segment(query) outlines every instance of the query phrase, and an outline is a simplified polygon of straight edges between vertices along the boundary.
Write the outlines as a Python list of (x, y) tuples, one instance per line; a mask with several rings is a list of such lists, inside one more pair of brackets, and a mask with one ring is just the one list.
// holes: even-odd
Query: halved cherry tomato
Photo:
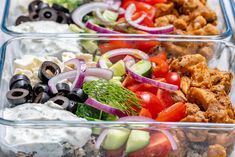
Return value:
[(170, 72), (166, 75), (165, 79), (166, 77), (166, 81), (167, 83), (177, 85), (179, 88), (180, 86), (180, 77), (178, 73), (176, 72)]
[(166, 3), (168, 1), (166, 0), (136, 0), (139, 1), (149, 4), (153, 5), (159, 3)]
[(135, 92), (140, 99), (142, 100), (143, 106), (144, 108), (148, 109), (151, 114), (154, 119), (158, 114), (160, 112), (164, 109), (164, 105), (162, 104), (161, 103), (157, 97), (153, 94), (149, 92), (143, 91), (139, 91)]
[(165, 108), (169, 107), (174, 104), (174, 102), (169, 92), (169, 91), (164, 90), (162, 89), (158, 89), (157, 94), (157, 96), (160, 101), (165, 107)]
[(132, 3), (134, 3), (136, 7), (136, 12), (140, 12), (142, 11), (147, 14), (148, 17), (152, 20), (154, 19), (156, 11), (156, 8), (148, 4), (143, 2), (139, 2), (131, 0), (127, 1), (124, 1), (121, 6), (121, 7), (125, 9)]
[(127, 75), (122, 83), (122, 86), (126, 87), (129, 86), (139, 83), (129, 75)]
[(118, 157), (122, 156), (122, 155), (124, 151), (124, 147), (121, 148), (117, 150), (107, 151), (106, 150), (105, 155), (107, 157)]
[(165, 61), (167, 60), (167, 55), (165, 51), (161, 52), (156, 55), (149, 58), (149, 59), (151, 62), (155, 62), (156, 61), (154, 60), (159, 58)]
[(128, 89), (134, 92), (139, 91), (143, 91), (152, 92), (150, 93), (156, 94), (158, 89), (158, 88), (149, 84), (145, 83), (138, 83), (127, 87)]
[(145, 108), (142, 108), (140, 112), (139, 111), (139, 116), (142, 116), (152, 118), (152, 116), (149, 110)]
[(166, 61), (160, 58), (149, 58), (151, 59), (149, 60), (155, 64), (154, 66), (153, 73), (153, 77), (157, 78), (162, 77), (163, 77), (168, 73), (169, 69), (169, 67)]
[(148, 145), (142, 149), (136, 151), (129, 154), (128, 157), (165, 157), (169, 152), (171, 148), (171, 145), (167, 137), (162, 133), (157, 132), (152, 134), (151, 133), (150, 141), (149, 145)]
[(168, 108), (159, 113), (156, 119), (157, 121), (166, 122), (177, 122), (184, 118), (186, 115), (186, 106), (183, 102), (180, 102), (176, 103)]

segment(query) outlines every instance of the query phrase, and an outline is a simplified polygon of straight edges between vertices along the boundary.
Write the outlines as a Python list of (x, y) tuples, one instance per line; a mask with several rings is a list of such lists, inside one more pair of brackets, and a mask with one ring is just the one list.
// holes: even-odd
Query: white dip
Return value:
[(23, 33), (71, 33), (71, 31), (69, 29), (69, 25), (67, 24), (60, 24), (53, 21), (34, 21), (32, 22), (26, 22), (21, 24), (17, 26), (12, 26), (9, 28), (13, 31)]
[[(43, 128), (32, 129), (23, 127), (4, 127), (1, 135), (4, 140), (0, 141), (6, 146), (5, 151), (3, 146), (4, 153), (10, 150), (17, 153), (19, 151), (27, 153), (36, 152), (35, 157), (61, 157), (63, 154), (63, 150), (64, 148), (62, 144), (67, 143), (71, 144), (75, 148), (79, 148), (85, 145), (90, 138), (92, 132), (90, 128), (82, 127), (49, 127), (47, 128), (43, 127)], [(11, 120), (59, 120), (63, 121), (64, 120), (86, 121), (85, 119), (79, 118), (75, 115), (70, 112), (64, 110), (59, 106), (51, 102), (47, 102), (46, 104), (25, 104), (12, 108), (8, 108), (3, 111), (4, 118)]]

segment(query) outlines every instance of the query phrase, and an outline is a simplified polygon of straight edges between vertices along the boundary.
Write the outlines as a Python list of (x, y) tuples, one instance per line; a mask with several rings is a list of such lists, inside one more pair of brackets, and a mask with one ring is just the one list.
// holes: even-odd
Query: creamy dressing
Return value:
[[(90, 138), (92, 132), (90, 128), (80, 127), (57, 127), (39, 128), (35, 129), (23, 127), (3, 127), (3, 132), (4, 134), (1, 141), (5, 147), (7, 147), (5, 151), (11, 150), (16, 153), (20, 151), (27, 153), (33, 152), (37, 152), (35, 156), (38, 157), (61, 157), (64, 153), (64, 149), (63, 144), (68, 143), (72, 145), (74, 149), (82, 147), (87, 143)], [(80, 118), (70, 112), (64, 110), (58, 105), (52, 102), (48, 102), (44, 104), (31, 104), (29, 103), (17, 106), (13, 108), (7, 108), (3, 110), (4, 118), (11, 120), (56, 120), (67, 121), (65, 120), (74, 121), (78, 121), (83, 122), (87, 120)]]

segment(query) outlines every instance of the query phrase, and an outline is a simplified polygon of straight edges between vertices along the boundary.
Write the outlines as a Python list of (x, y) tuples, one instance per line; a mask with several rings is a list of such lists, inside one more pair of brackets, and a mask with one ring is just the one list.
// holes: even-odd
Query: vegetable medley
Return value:
[[(179, 57), (170, 55), (163, 49), (155, 49), (153, 54), (142, 45), (158, 46), (165, 45), (155, 41), (146, 42), (140, 41), (131, 42), (140, 49), (131, 47), (121, 48), (116, 48), (115, 42), (119, 43), (128, 41), (114, 40), (109, 41), (98, 43), (98, 50), (102, 53), (99, 57), (86, 54), (67, 52), (62, 53), (61, 60), (52, 56), (41, 57), (28, 55), (14, 61), (15, 73), (11, 78), (9, 84), (9, 89), (6, 96), (12, 107), (19, 106), (26, 103), (41, 103), (52, 102), (59, 105), (64, 109), (88, 120), (147, 122), (202, 122), (235, 123), (235, 116), (231, 101), (228, 95), (229, 94), (233, 77), (231, 73), (217, 69), (209, 69), (206, 58), (199, 54), (190, 54)], [(98, 150), (101, 146), (107, 156), (119, 156), (124, 153), (131, 157), (138, 157), (147, 154), (147, 156), (165, 156), (171, 152), (171, 149), (176, 150), (179, 143), (176, 143), (175, 138), (168, 131), (161, 129), (154, 131), (135, 129), (134, 130), (121, 128), (104, 130), (97, 139), (96, 144)], [(92, 51), (92, 45), (96, 43), (89, 41), (90, 46), (87, 46), (87, 41), (81, 41), (84, 51)], [(221, 148), (226, 149), (222, 145)]]
[(140, 34), (165, 34), (194, 35), (216, 35), (220, 33), (217, 27), (217, 14), (207, 6), (205, 0), (194, 0), (190, 1), (182, 0), (125, 0), (121, 1), (119, 0), (115, 1), (111, 0), (85, 3), (81, 0), (74, 1), (72, 0), (49, 0), (45, 1), (35, 0), (28, 5), (28, 16), (23, 15), (18, 17), (14, 25), (19, 25), (26, 22), (47, 21), (52, 21), (61, 24), (68, 24), (71, 31), (79, 33), (100, 33), (119, 34), (123, 33)]

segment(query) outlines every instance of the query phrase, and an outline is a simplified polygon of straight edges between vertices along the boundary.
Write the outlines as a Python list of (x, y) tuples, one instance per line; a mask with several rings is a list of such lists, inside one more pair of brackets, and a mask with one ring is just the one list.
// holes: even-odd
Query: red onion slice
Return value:
[(90, 21), (87, 21), (85, 25), (87, 28), (95, 31), (99, 33), (110, 34), (120, 34), (120, 32), (118, 32), (111, 30), (107, 28), (102, 27), (95, 24)]
[(134, 79), (140, 82), (147, 83), (159, 88), (167, 90), (175, 91), (178, 90), (178, 86), (170, 84), (163, 82), (162, 82), (155, 80), (145, 77), (142, 76), (132, 71), (130, 67), (135, 63), (134, 60), (135, 59), (131, 59), (133, 60), (132, 62), (130, 58), (129, 61), (127, 61), (125, 62), (127, 73)]
[(88, 98), (85, 102), (85, 104), (86, 104), (97, 109), (105, 112), (111, 114), (115, 115), (119, 117), (123, 117), (128, 115), (126, 114), (120, 110), (116, 108), (110, 106), (102, 103), (92, 98)]
[(109, 58), (121, 55), (130, 55), (140, 59), (148, 59), (149, 57), (146, 53), (137, 49), (125, 48), (121, 48), (119, 49), (115, 49), (107, 52), (100, 57), (99, 62), (98, 62), (100, 67), (103, 68), (108, 68), (108, 66), (106, 64), (106, 59), (105, 61), (106, 57), (108, 60)]
[(129, 25), (133, 26), (133, 27), (146, 32), (153, 34), (166, 34), (174, 31), (174, 26), (172, 25), (170, 25), (162, 27), (158, 27), (154, 28), (152, 27), (148, 27), (140, 25), (139, 24), (132, 21), (132, 16), (135, 11), (136, 11), (136, 7), (135, 4), (131, 3), (127, 8), (125, 14), (125, 18)]
[(75, 59), (71, 59), (65, 62), (64, 64), (68, 66), (69, 65), (75, 65), (75, 69), (77, 70), (77, 74), (75, 80), (74, 80), (72, 85), (71, 88), (72, 89), (77, 88), (81, 88), (82, 85), (84, 81), (85, 75), (86, 65), (84, 60), (79, 60), (81, 59), (73, 58)]
[(95, 147), (96, 149), (100, 149), (100, 147), (108, 133), (108, 129), (104, 129), (106, 130), (103, 130), (97, 139), (96, 144), (95, 142)]
[(115, 7), (115, 5), (111, 5), (107, 3), (97, 2), (92, 2), (94, 3), (89, 3), (82, 5), (73, 11), (72, 16), (71, 14), (72, 19), (74, 22), (76, 24), (82, 28), (85, 28), (86, 27), (84, 23), (83, 24), (82, 20), (84, 16), (98, 8), (102, 10), (109, 9), (113, 10), (118, 11), (119, 7), (119, 5), (117, 8), (117, 4)]
[[(48, 81), (48, 85), (52, 93), (54, 94), (58, 93), (58, 89), (57, 91), (56, 86), (57, 83), (67, 79), (75, 78), (79, 75), (78, 74), (77, 70), (72, 70), (67, 72), (61, 73), (58, 75), (52, 78)], [(109, 80), (112, 79), (113, 75), (113, 73), (112, 71), (108, 69), (94, 68), (87, 68), (85, 72), (85, 76), (87, 76), (83, 79), (88, 80), (89, 78), (86, 79), (86, 77), (88, 77), (92, 76), (94, 79), (94, 77), (98, 77), (100, 79), (105, 79)]]

